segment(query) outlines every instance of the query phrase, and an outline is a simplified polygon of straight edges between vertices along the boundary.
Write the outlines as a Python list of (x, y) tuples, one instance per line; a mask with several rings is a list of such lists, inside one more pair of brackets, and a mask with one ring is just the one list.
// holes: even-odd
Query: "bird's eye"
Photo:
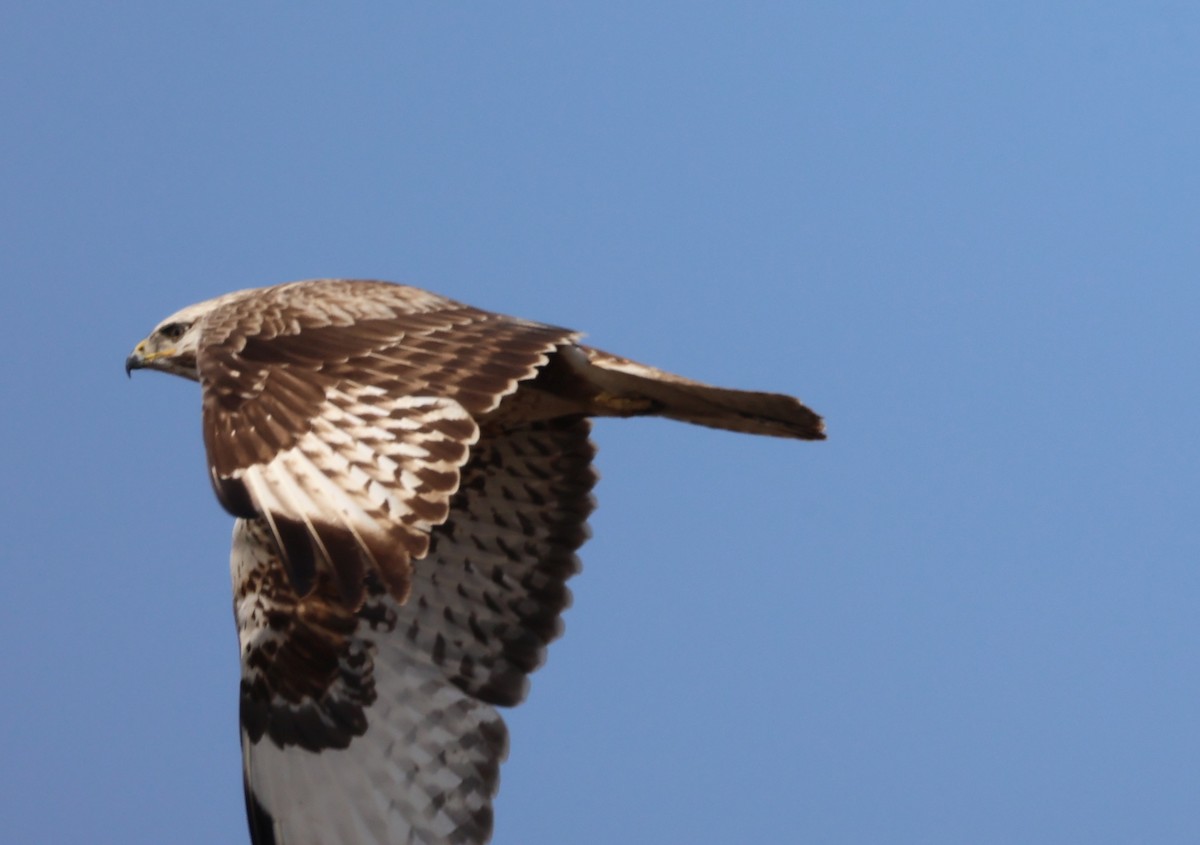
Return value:
[(166, 325), (159, 329), (159, 334), (170, 340), (176, 340), (186, 332), (188, 325), (181, 323), (172, 323)]

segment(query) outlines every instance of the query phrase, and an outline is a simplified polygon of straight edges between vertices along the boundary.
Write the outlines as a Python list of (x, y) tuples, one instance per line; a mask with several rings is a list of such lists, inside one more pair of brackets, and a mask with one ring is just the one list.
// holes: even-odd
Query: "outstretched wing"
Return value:
[(490, 839), (499, 765), (506, 753), (508, 732), (493, 705), (515, 705), (525, 697), (528, 676), (544, 659), (546, 647), (561, 631), (560, 613), (571, 601), (565, 581), (579, 569), (575, 552), (585, 538), (594, 477), (588, 421), (571, 417), (486, 433), (473, 449), (447, 521), (432, 529), (428, 558), (415, 570), (408, 602), (401, 605), (369, 574), (367, 599), (356, 612), (344, 607), (330, 578), (318, 572), (316, 589), (303, 599), (293, 591), (265, 520), (239, 520), (235, 530), (232, 563), (242, 660), (241, 711), (247, 807), (254, 845), (370, 845), (401, 842), (429, 845), (478, 845)]
[(427, 554), (431, 529), (445, 521), (461, 470), (478, 435), (477, 417), (491, 410), (523, 380), (532, 377), (554, 349), (576, 337), (572, 332), (474, 309), (417, 289), (384, 283), (327, 282), (280, 285), (232, 301), (206, 316), (197, 367), (204, 394), (204, 433), (213, 484), (223, 505), (236, 516), (263, 519), (278, 545), (290, 581), (300, 595), (312, 593), (322, 572), (333, 577), (344, 604), (354, 608), (362, 599), (365, 573), (377, 572), (392, 595), (402, 602), (409, 590), (412, 561)]

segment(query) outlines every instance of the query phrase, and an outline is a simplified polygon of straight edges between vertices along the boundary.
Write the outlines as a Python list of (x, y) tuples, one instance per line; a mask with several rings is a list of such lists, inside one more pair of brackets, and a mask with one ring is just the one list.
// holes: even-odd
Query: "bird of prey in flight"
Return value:
[(200, 382), (207, 463), (215, 493), (235, 521), (230, 565), (241, 656), (240, 713), (246, 807), (253, 845), (481, 845), (491, 837), (499, 767), (507, 752), (507, 730), (496, 708), (518, 704), (560, 626), (594, 498), (589, 417), (657, 416), (738, 432), (810, 440), (824, 439), (822, 418), (790, 396), (712, 387), (582, 345), (577, 332), (479, 310), (416, 288), (375, 281), (315, 280), (231, 293), (181, 310), (160, 323), (126, 360), (126, 369), (156, 369)]

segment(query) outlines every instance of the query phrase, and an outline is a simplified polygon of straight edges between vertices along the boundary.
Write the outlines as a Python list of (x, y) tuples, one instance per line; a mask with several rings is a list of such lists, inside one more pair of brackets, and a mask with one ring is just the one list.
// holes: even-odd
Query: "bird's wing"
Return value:
[(344, 604), (352, 608), (362, 600), (365, 572), (377, 571), (393, 596), (402, 601), (410, 588), (411, 561), (427, 554), (430, 528), (443, 522), (478, 430), (477, 419), (534, 374), (556, 347), (575, 337), (570, 331), (491, 314), (412, 288), (381, 283), (289, 284), (235, 299), (206, 316), (196, 365), (203, 389), (205, 441), (213, 484), (224, 507), (237, 516), (264, 519), (281, 551), (288, 577), (302, 596), (312, 592), (321, 572), (333, 575)]
[(499, 765), (507, 751), (507, 731), (494, 706), (516, 705), (526, 695), (527, 675), (543, 661), (548, 643), (561, 633), (560, 613), (571, 601), (565, 581), (579, 569), (576, 550), (585, 538), (594, 477), (588, 421), (578, 417), (531, 424), (485, 435), (472, 451), (446, 522), (432, 529), (429, 555), (414, 572), (409, 601), (402, 606), (368, 574), (368, 597), (356, 612), (339, 602), (336, 587), (322, 572), (312, 594), (301, 598), (293, 590), (264, 519), (238, 520), (232, 562), (242, 662), (241, 713), (247, 807), (254, 845), (380, 845), (401, 842), (429, 845), (479, 845), (489, 840)]

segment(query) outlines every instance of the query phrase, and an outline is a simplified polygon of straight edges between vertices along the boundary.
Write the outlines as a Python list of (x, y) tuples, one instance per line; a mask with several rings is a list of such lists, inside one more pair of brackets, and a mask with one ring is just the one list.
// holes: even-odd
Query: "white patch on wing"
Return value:
[(497, 711), (446, 682), (439, 669), (406, 653), (403, 639), (389, 636), (386, 646), (374, 645), (374, 674), (378, 697), (367, 710), (368, 728), (364, 735), (353, 738), (347, 748), (310, 751), (292, 745), (282, 749), (265, 737), (256, 743), (245, 742), (247, 777), (254, 796), (275, 821), (279, 845), (388, 845), (399, 842), (428, 845), (484, 842), (491, 826), (490, 804), (497, 783), (496, 769), (506, 754), (507, 732)]

